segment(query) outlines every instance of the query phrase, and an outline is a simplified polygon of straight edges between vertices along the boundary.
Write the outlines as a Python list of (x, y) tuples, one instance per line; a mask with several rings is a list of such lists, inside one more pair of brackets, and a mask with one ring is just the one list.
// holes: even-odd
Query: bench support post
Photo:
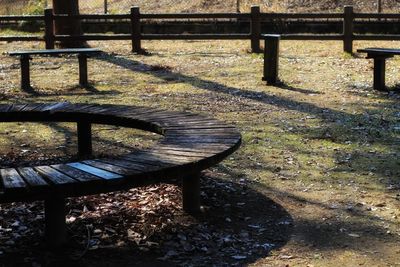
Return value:
[(194, 215), (199, 213), (200, 211), (200, 173), (195, 173), (197, 174), (191, 174), (193, 175), (183, 177), (183, 186), (182, 190), (183, 196), (183, 210), (189, 214)]
[(87, 55), (85, 54), (80, 54), (78, 55), (79, 65), (79, 83), (82, 87), (86, 87), (88, 86), (88, 82), (87, 63)]
[(30, 59), (29, 55), (23, 55), (20, 57), (21, 73), (21, 89), (24, 90), (29, 90), (31, 89), (30, 82)]
[(262, 80), (266, 81), (268, 85), (272, 85), (276, 84), (278, 80), (279, 58), (279, 47), (280, 35), (263, 35), (264, 39), (265, 39), (264, 56), (264, 75), (262, 79)]
[(78, 157), (81, 159), (85, 158), (92, 155), (92, 138), (91, 127), (91, 123), (81, 121), (77, 123), (78, 143)]
[(384, 91), (386, 90), (385, 81), (385, 66), (386, 58), (374, 58), (374, 66), (373, 83), (373, 87), (375, 90)]
[(47, 246), (51, 249), (55, 248), (59, 248), (64, 245), (67, 241), (67, 234), (65, 216), (65, 199), (63, 198), (53, 197), (55, 198), (46, 199), (44, 203), (45, 207), (45, 237)]

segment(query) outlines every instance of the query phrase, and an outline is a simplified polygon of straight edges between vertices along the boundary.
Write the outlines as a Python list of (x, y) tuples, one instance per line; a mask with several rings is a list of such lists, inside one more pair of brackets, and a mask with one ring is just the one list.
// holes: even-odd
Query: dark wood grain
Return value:
[(6, 168), (8, 169), (1, 169), (0, 171), (1, 179), (5, 192), (10, 191), (12, 192), (17, 191), (19, 192), (27, 189), (27, 185), (23, 179), (16, 170), (17, 169), (10, 168)]

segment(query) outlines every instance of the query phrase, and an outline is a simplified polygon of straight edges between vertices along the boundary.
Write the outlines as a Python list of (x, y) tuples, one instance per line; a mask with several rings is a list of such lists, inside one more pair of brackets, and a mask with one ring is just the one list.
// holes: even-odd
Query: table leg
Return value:
[(373, 88), (376, 90), (382, 91), (386, 91), (385, 80), (385, 66), (386, 58), (374, 58), (374, 67), (373, 84)]
[(92, 155), (92, 140), (91, 123), (87, 122), (79, 122), (77, 123), (78, 143), (78, 157), (82, 159)]
[(194, 215), (199, 213), (200, 211), (200, 173), (197, 173), (183, 178), (183, 186), (182, 190), (183, 196), (183, 210), (188, 213)]
[(30, 57), (26, 55), (22, 55), (20, 58), (21, 72), (21, 89), (24, 90), (28, 90), (31, 88), (30, 83), (30, 61), (29, 63)]
[(79, 63), (79, 83), (82, 87), (86, 87), (88, 86), (88, 82), (87, 65), (87, 55), (85, 54), (80, 54), (78, 55)]
[(46, 242), (47, 246), (51, 249), (55, 248), (59, 248), (67, 243), (67, 236), (65, 215), (66, 211), (65, 210), (65, 199), (63, 198), (53, 197), (55, 198), (50, 198), (45, 200), (45, 234)]

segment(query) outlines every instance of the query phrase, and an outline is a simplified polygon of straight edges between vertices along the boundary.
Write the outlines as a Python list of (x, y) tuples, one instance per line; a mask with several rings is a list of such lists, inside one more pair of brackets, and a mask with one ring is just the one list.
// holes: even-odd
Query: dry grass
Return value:
[[(90, 91), (77, 87), (77, 69), (76, 58), (35, 58), (32, 62), (32, 78), (35, 94), (21, 92), (19, 88), (19, 67), (16, 59), (1, 54), (0, 76), (1, 90), (4, 103), (19, 102), (59, 101), (127, 104), (160, 107), (171, 110), (182, 110), (209, 115), (236, 124), (242, 133), (244, 141), (241, 150), (214, 169), (226, 179), (244, 182), (282, 206), (293, 219), (293, 233), (285, 246), (254, 262), (254, 266), (357, 266), (396, 266), (398, 262), (400, 234), (399, 223), (400, 190), (399, 141), (400, 128), (399, 95), (375, 92), (371, 89), (372, 77), (372, 63), (359, 55), (352, 57), (342, 53), (341, 42), (303, 41), (282, 41), (281, 48), (280, 77), (283, 83), (279, 87), (267, 86), (261, 81), (263, 56), (246, 53), (249, 43), (240, 41), (222, 42), (158, 41), (143, 43), (150, 55), (131, 55), (129, 42), (94, 42), (90, 44), (105, 51), (105, 55), (89, 61), (89, 77), (95, 87)], [(11, 126), (0, 127), (1, 152), (4, 156), (9, 152), (7, 142), (20, 141), (34, 146), (42, 138), (41, 146), (46, 146), (48, 153), (58, 153), (53, 145), (74, 146), (74, 142), (68, 142), (72, 132), (52, 127), (30, 132), (29, 137), (20, 130), (28, 125)], [(395, 88), (398, 81), (399, 59), (388, 61), (387, 81), (389, 87)], [(0, 51), (42, 48), (42, 43), (1, 43)], [(399, 47), (399, 42), (357, 42), (355, 49), (370, 46)], [(123, 135), (116, 139), (129, 144), (130, 135)], [(14, 146), (14, 152), (19, 154), (24, 147)], [(112, 137), (112, 133), (104, 133), (103, 140)], [(56, 135), (54, 144), (45, 141)], [(12, 130), (12, 138), (6, 138), (6, 132)], [(118, 148), (120, 142), (111, 146)]]
[[(133, 1), (127, 0), (108, 0), (108, 13), (128, 13), (131, 6), (139, 6), (144, 13), (161, 13), (165, 12), (169, 13), (210, 12), (236, 12), (237, 8), (237, 1), (240, 1), (240, 12), (249, 12), (252, 5), (260, 5), (261, 9), (266, 12), (341, 12), (344, 5), (353, 5), (357, 11), (366, 12), (377, 12), (377, 0), (354, 1), (348, 0), (340, 0), (336, 1), (330, 0), (287, 0), (283, 1), (279, 0), (228, 0), (230, 1), (218, 0), (211, 1), (197, 0), (186, 1), (184, 0), (160, 0), (156, 1), (140, 0)], [(7, 0), (0, 3), (0, 14), (21, 14), (26, 8), (28, 0), (21, 0), (11, 1)], [(92, 1), (80, 1), (80, 8), (81, 13), (100, 13), (104, 12), (104, 0), (94, 0)], [(383, 1), (383, 12), (398, 12), (400, 7), (399, 3), (394, 0)], [(46, 2), (51, 6), (51, 0)], [(42, 1), (44, 6), (45, 1)], [(35, 3), (35, 1), (30, 2)]]

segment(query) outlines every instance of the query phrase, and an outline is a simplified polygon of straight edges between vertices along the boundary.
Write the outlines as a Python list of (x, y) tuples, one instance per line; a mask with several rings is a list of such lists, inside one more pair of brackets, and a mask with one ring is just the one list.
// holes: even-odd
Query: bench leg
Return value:
[(31, 88), (30, 83), (30, 61), (29, 63), (30, 57), (28, 56), (22, 56), (20, 57), (21, 73), (21, 89), (24, 90), (28, 90)]
[(67, 236), (65, 214), (65, 198), (58, 198), (56, 197), (45, 200), (45, 237), (47, 246), (51, 249), (58, 248), (66, 244), (67, 240)]
[(78, 122), (77, 124), (78, 144), (78, 157), (82, 159), (92, 155), (92, 138), (91, 123), (85, 122)]
[(384, 91), (386, 90), (385, 81), (385, 65), (386, 59), (384, 58), (374, 58), (374, 66), (373, 83), (373, 87), (375, 90)]
[(79, 62), (79, 84), (83, 87), (87, 87), (88, 85), (88, 81), (87, 64), (87, 55), (83, 54), (79, 54), (78, 56)]
[(182, 190), (183, 194), (183, 210), (188, 213), (192, 215), (198, 214), (200, 211), (200, 173), (199, 173), (188, 176), (187, 176), (183, 178), (183, 186)]

